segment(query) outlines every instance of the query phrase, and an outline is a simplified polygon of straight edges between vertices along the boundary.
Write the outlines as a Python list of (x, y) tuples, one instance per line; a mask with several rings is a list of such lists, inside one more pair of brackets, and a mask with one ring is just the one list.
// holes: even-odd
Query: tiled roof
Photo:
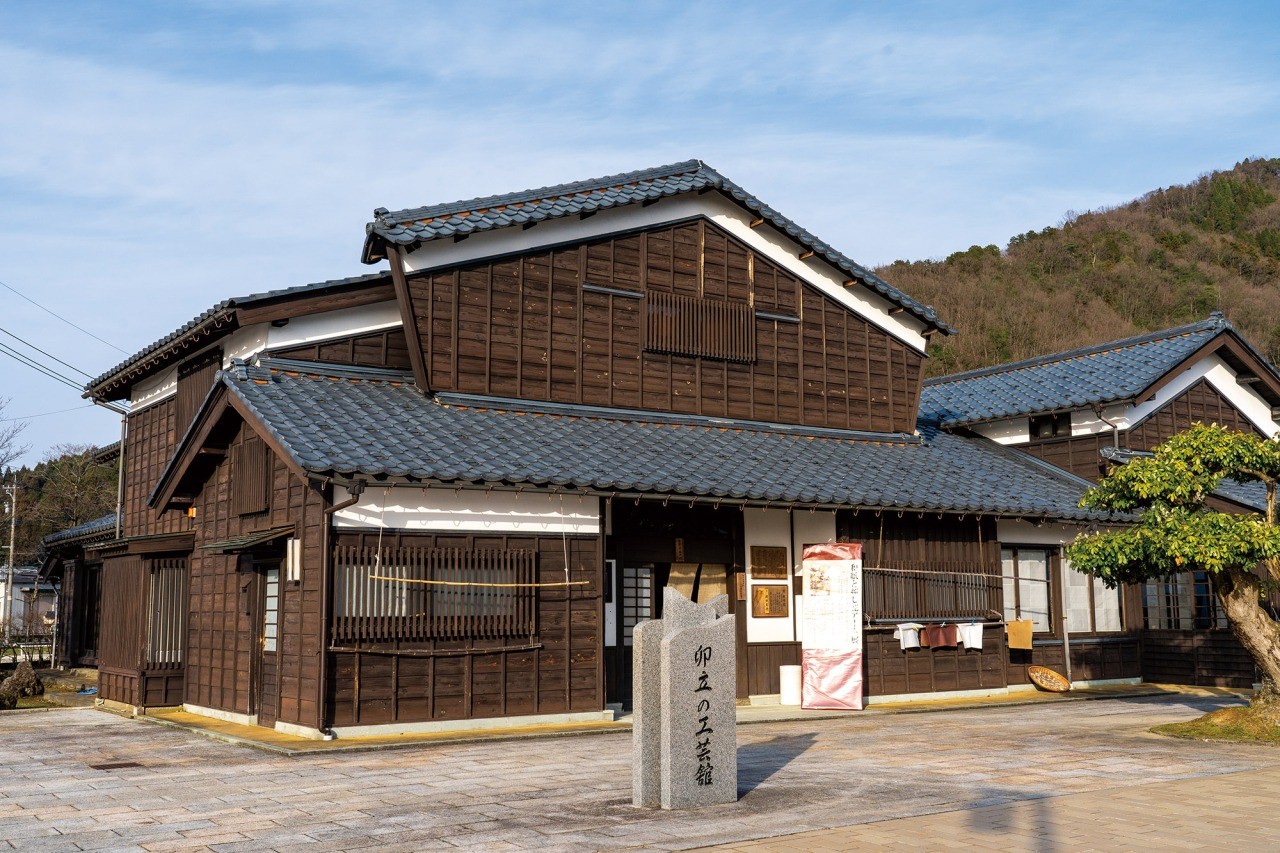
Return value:
[(949, 427), (1120, 401), (1135, 397), (1223, 331), (1231, 328), (1221, 313), (1215, 312), (1208, 319), (1189, 325), (1051, 355), (929, 380), (924, 385), (921, 403), (921, 416)]
[(396, 211), (375, 210), (375, 220), (366, 226), (367, 235), (363, 259), (368, 264), (383, 258), (377, 247), (378, 241), (410, 246), (441, 239), (636, 204), (697, 191), (719, 190), (797, 242), (929, 325), (949, 334), (955, 331), (939, 319), (934, 309), (913, 299), (813, 235), (701, 161), (692, 159), (681, 163), (542, 188)]
[(116, 514), (112, 513), (98, 519), (67, 529), (46, 535), (40, 540), (40, 547), (43, 552), (54, 545), (95, 540), (113, 535), (116, 528)]
[(334, 477), (385, 476), (449, 482), (547, 485), (586, 490), (696, 496), (772, 502), (1034, 516), (1086, 520), (1106, 517), (1076, 506), (1088, 483), (1032, 458), (981, 439), (958, 436), (927, 426), (921, 437), (805, 430), (635, 412), (628, 413), (490, 399), (424, 396), (404, 374), (335, 371), (325, 365), (265, 360), (258, 366), (238, 367), (221, 374), (221, 380), (305, 472)]
[(139, 362), (150, 357), (161, 355), (166, 348), (176, 344), (199, 330), (232, 330), (234, 326), (234, 309), (277, 298), (352, 286), (390, 278), (388, 272), (382, 272), (331, 280), (272, 290), (226, 299), (216, 304), (175, 330), (137, 352), (86, 384), (86, 391), (94, 390), (125, 373)]

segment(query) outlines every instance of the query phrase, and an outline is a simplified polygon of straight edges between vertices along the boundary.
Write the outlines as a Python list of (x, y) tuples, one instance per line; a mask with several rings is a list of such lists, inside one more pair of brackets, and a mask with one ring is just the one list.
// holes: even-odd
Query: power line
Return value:
[(93, 378), (90, 374), (56, 357), (1, 327), (0, 332), (43, 355), (74, 371), (83, 375), (87, 378)]
[(95, 404), (85, 404), (87, 405), (78, 406), (60, 410), (18, 417), (0, 418), (0, 422), (24, 421), (42, 417), (60, 414), (85, 409), (93, 408)]
[(127, 356), (129, 352), (105, 340), (28, 297), (3, 281), (0, 281), (0, 285), (31, 304), (87, 335)]
[(8, 355), (12, 358), (44, 375), (78, 391), (83, 391), (82, 386), (75, 381), (33, 360), (19, 352), (0, 342), (0, 353)]

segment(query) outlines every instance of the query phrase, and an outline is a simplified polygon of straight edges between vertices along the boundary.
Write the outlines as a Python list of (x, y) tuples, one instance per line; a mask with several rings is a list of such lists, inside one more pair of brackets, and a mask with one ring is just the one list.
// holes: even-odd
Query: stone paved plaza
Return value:
[[(91, 710), (14, 713), (0, 719), (0, 839), (19, 850), (133, 849), (164, 850), (362, 849), (405, 850), (553, 850), (685, 849), (724, 843), (745, 850), (859, 849), (897, 844), (943, 848), (1078, 849), (1080, 821), (1067, 818), (1060, 804), (1091, 801), (1093, 833), (1127, 831), (1153, 848), (1193, 849), (1196, 845), (1178, 833), (1176, 816), (1195, 814), (1181, 804), (1195, 801), (1239, 849), (1274, 849), (1280, 818), (1274, 809), (1257, 810), (1254, 822), (1242, 829), (1240, 817), (1213, 812), (1193, 780), (1210, 776), (1239, 809), (1242, 790), (1280, 791), (1280, 748), (1180, 741), (1149, 734), (1150, 725), (1192, 717), (1230, 700), (1212, 697), (1164, 696), (750, 725), (738, 728), (741, 801), (694, 812), (641, 811), (630, 806), (630, 737), (624, 733), (290, 757), (261, 752)], [(867, 825), (825, 834), (781, 836), (855, 824)]]

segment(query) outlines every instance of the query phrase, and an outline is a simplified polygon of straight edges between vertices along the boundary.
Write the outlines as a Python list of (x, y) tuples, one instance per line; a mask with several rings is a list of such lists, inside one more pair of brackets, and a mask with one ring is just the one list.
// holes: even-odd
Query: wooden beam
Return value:
[(801, 252), (798, 256), (800, 260), (806, 260), (810, 258), (815, 254), (813, 250), (808, 250)]
[(469, 237), (471, 233), (455, 233), (452, 238), (455, 243), (461, 242)]
[(415, 382), (423, 393), (430, 393), (429, 381), (411, 294), (408, 287), (400, 251), (388, 246), (388, 259), (396, 299), (399, 305), (403, 329)]
[(895, 306), (889, 310), (889, 315), (894, 315), (902, 313), (905, 311), (905, 308), (901, 306)]
[(763, 224), (765, 221), (764, 217), (759, 217), (750, 221), (749, 226), (751, 228), (755, 228)]
[(584, 220), (589, 218), (595, 215), (599, 210), (589, 210), (587, 211), (583, 211), (579, 213), (579, 219)]
[(392, 282), (374, 282), (354, 286), (349, 290), (305, 296), (281, 297), (279, 301), (273, 301), (267, 304), (235, 308), (237, 323), (239, 327), (326, 312), (345, 309), (394, 300), (396, 296)]
[(522, 230), (528, 230), (536, 226), (540, 222), (534, 220), (524, 222), (521, 226)]

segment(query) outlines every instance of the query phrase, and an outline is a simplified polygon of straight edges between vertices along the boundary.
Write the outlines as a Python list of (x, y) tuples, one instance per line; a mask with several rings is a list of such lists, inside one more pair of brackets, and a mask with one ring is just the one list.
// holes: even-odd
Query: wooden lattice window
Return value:
[(337, 546), (335, 556), (333, 628), (335, 642), (342, 643), (483, 639), (532, 636), (536, 631), (537, 553), (529, 549), (473, 549), (412, 546), (382, 548), (380, 559), (376, 546)]
[(750, 304), (710, 298), (699, 298), (660, 292), (650, 292), (645, 295), (645, 347), (649, 351), (741, 362), (755, 361), (755, 316)]
[(186, 558), (179, 557), (152, 559), (150, 570), (150, 592), (149, 596), (147, 662), (155, 668), (176, 667), (182, 665), (187, 609), (187, 573)]
[(233, 512), (238, 515), (248, 515), (266, 512), (269, 508), (271, 472), (271, 457), (269, 447), (258, 437), (252, 434), (239, 444), (232, 446), (230, 462), (231, 503)]

